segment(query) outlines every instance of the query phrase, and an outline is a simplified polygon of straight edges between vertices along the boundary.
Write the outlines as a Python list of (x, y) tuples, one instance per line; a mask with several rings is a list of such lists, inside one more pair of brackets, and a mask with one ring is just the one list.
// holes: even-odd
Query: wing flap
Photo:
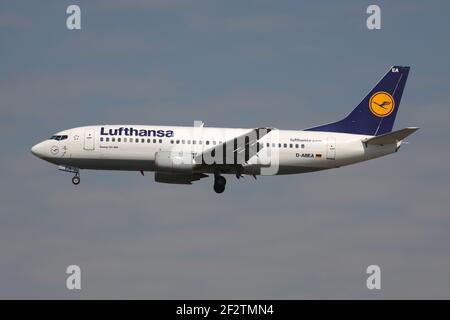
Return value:
[[(255, 128), (244, 134), (227, 141), (214, 147), (205, 150), (200, 154), (196, 156), (195, 161), (196, 163), (211, 164), (204, 161), (206, 156), (208, 160), (214, 158), (216, 165), (218, 160), (222, 162), (221, 164), (241, 165), (247, 162), (252, 157), (258, 153), (260, 149), (259, 140), (264, 136), (272, 131), (272, 128)], [(215, 154), (219, 154), (222, 156), (215, 158)]]

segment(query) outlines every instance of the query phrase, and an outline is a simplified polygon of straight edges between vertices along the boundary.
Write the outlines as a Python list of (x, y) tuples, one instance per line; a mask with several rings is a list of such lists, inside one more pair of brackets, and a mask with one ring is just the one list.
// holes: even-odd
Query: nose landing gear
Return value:
[(214, 178), (215, 178), (214, 182), (214, 186), (213, 188), (216, 193), (223, 193), (225, 189), (226, 181), (226, 179), (222, 176), (220, 175), (220, 171), (218, 171), (214, 173)]
[(74, 185), (78, 185), (80, 183), (80, 179), (79, 174), (77, 174), (72, 178), (72, 182)]
[(74, 167), (66, 166), (59, 166), (58, 169), (65, 172), (73, 173), (76, 175), (72, 178), (72, 182), (74, 185), (78, 185), (80, 182), (80, 178), (79, 169)]

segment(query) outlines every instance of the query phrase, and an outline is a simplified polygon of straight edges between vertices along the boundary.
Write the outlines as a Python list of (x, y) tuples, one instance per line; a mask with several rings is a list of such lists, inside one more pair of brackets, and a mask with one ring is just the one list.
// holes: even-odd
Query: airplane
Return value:
[(189, 184), (212, 175), (214, 179), (213, 189), (217, 193), (224, 192), (226, 183), (225, 174), (234, 174), (238, 179), (246, 175), (256, 177), (260, 175), (281, 175), (305, 173), (340, 167), (384, 156), (398, 151), (404, 139), (420, 128), (409, 127), (392, 132), (394, 123), (410, 68), (406, 66), (393, 66), (355, 108), (343, 120), (301, 130), (281, 130), (269, 127), (249, 128), (223, 128), (205, 127), (201, 121), (194, 122), (194, 126), (99, 125), (85, 126), (61, 131), (31, 147), (32, 154), (55, 165), (61, 170), (73, 174), (72, 183), (77, 186), (80, 182), (80, 169), (107, 170), (119, 170), (141, 172), (154, 172), (155, 182), (174, 184)]

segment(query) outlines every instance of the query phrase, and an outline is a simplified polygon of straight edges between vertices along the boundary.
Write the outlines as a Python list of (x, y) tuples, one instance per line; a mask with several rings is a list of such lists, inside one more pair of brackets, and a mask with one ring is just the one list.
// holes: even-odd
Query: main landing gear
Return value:
[(214, 191), (217, 193), (223, 193), (225, 189), (226, 181), (226, 179), (222, 176), (220, 175), (220, 171), (216, 171), (214, 174)]

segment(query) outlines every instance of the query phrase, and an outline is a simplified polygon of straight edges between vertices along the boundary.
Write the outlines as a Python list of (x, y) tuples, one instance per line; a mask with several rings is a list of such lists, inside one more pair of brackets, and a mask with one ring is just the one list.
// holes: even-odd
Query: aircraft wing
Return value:
[(408, 127), (403, 129), (391, 132), (381, 135), (364, 139), (361, 141), (368, 144), (391, 144), (396, 143), (404, 139), (419, 129), (418, 127)]
[[(255, 128), (242, 135), (229, 140), (221, 144), (217, 145), (205, 150), (194, 158), (196, 163), (205, 165), (222, 164), (243, 165), (252, 157), (258, 153), (263, 146), (257, 142), (261, 139), (261, 138), (271, 132), (274, 128)], [(211, 162), (212, 158), (216, 161)]]
[(163, 172), (155, 172), (155, 181), (162, 183), (179, 184), (192, 184), (193, 181), (197, 181), (203, 178), (205, 178), (209, 176), (207, 175), (202, 173), (198, 173), (190, 174), (185, 173)]

